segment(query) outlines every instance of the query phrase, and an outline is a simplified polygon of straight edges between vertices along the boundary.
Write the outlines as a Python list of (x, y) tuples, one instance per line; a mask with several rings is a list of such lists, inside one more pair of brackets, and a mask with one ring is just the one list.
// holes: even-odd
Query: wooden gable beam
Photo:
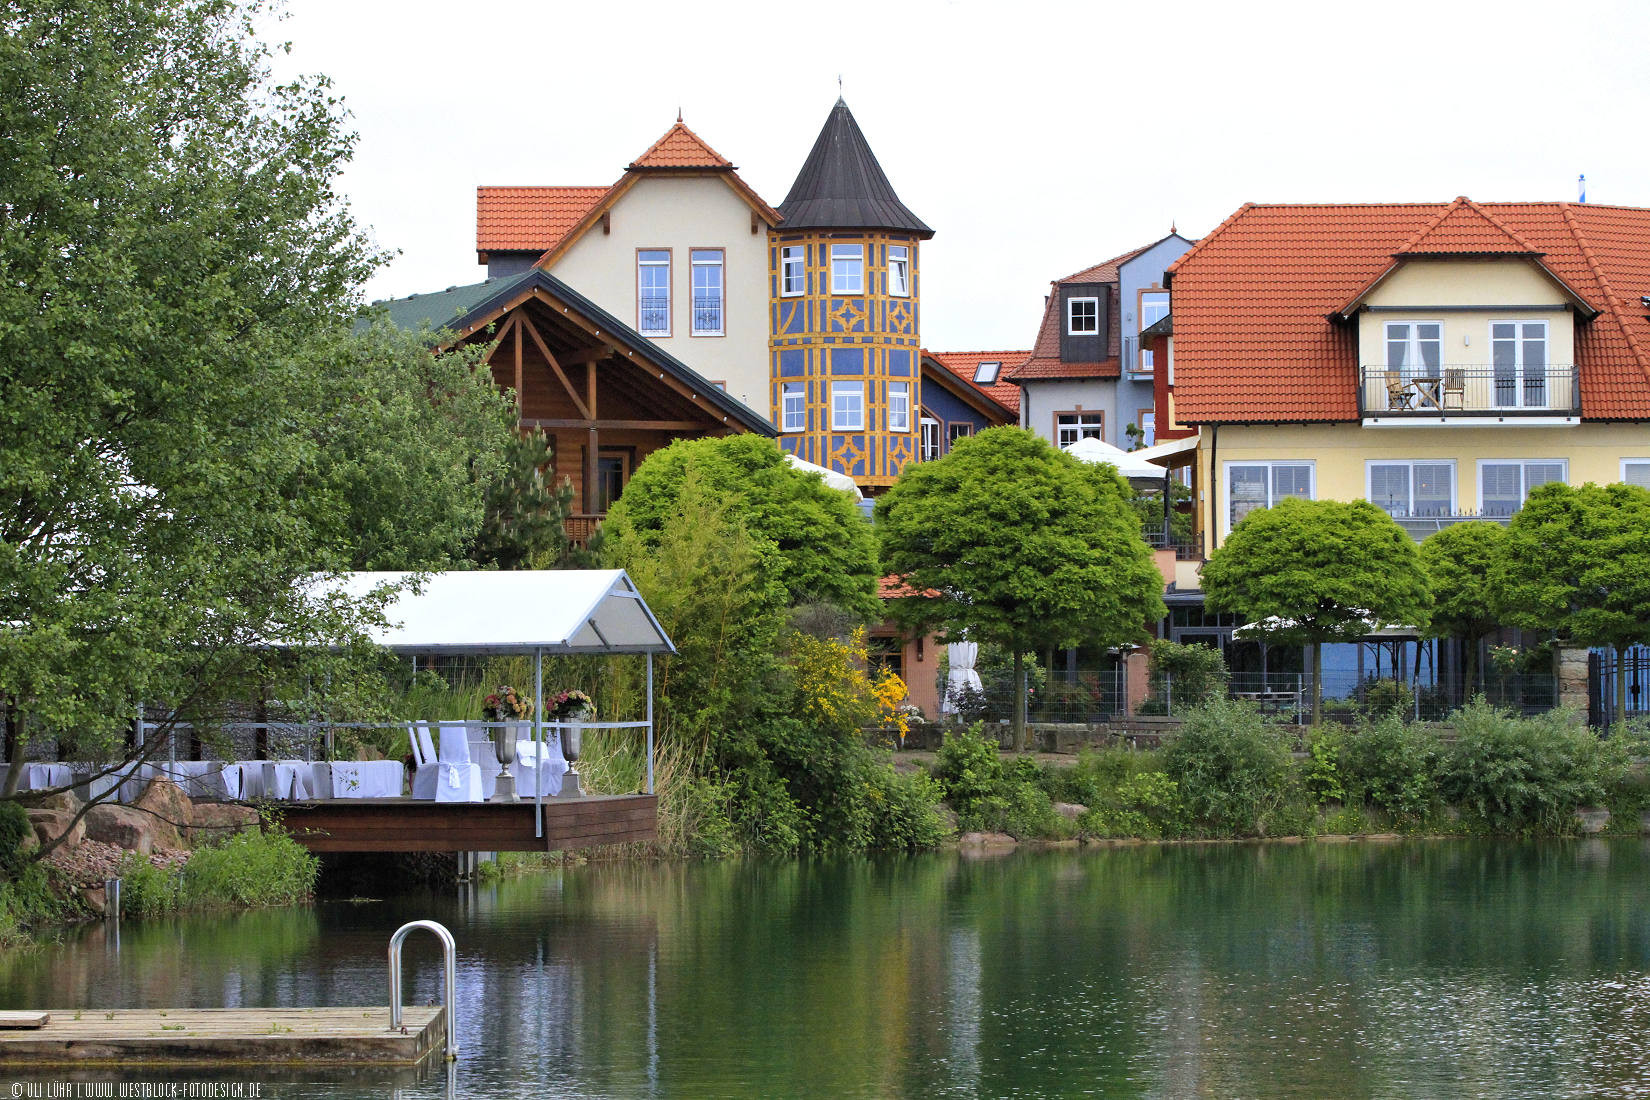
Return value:
[(526, 329), (553, 372), (559, 380), (580, 413), (588, 420), (594, 419), (594, 412), (581, 398), (556, 358), (530, 320), (523, 315), (519, 324)]

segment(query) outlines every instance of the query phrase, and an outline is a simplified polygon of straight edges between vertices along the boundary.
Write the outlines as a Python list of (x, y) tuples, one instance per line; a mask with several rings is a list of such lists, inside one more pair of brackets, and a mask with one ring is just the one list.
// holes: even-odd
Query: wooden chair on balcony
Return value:
[(1388, 395), (1389, 409), (1409, 409), (1413, 407), (1414, 394), (1408, 383), (1404, 381), (1399, 371), (1386, 371), (1385, 376), (1385, 383)]
[(1465, 373), (1463, 369), (1453, 368), (1443, 371), (1442, 406), (1444, 410), (1464, 410)]

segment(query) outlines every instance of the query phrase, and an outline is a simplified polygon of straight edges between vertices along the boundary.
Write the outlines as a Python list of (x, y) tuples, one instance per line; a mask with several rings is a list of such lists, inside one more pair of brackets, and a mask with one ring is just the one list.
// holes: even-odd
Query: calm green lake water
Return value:
[[(976, 861), (950, 853), (892, 860), (577, 868), (472, 890), (275, 912), (95, 928), (62, 944), (0, 959), (0, 1007), (286, 1006), (384, 1003), (386, 937), (404, 920), (428, 917), (447, 923), (458, 939), (461, 1058), (455, 1073), (366, 1070), (343, 1078), (246, 1069), (212, 1079), (260, 1083), (262, 1096), (644, 1096), (1573, 1097), (1650, 1095), (1650, 847), (1637, 839), (1536, 844), (1459, 842), (1168, 847), (1032, 852)], [(429, 938), (408, 944), (409, 1003), (439, 995), (439, 961)], [(195, 1072), (137, 1071), (85, 1079), (178, 1082), (204, 1079)]]

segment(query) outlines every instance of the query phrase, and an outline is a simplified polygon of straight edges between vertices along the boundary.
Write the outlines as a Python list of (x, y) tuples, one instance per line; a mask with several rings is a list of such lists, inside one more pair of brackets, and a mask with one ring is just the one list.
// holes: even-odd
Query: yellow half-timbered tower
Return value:
[(839, 98), (779, 212), (783, 219), (769, 233), (771, 403), (782, 448), (807, 461), (845, 473), (872, 492), (893, 484), (905, 464), (917, 460), (921, 377), (919, 325), (919, 244), (934, 232), (900, 202), (844, 101)]

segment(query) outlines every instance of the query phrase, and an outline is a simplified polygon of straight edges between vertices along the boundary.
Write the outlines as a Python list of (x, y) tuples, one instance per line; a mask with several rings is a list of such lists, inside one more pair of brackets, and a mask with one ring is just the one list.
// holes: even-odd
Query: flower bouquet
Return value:
[(596, 711), (594, 700), (585, 691), (575, 689), (560, 692), (549, 698), (548, 703), (553, 720), (564, 722), (572, 721), (587, 722), (595, 717)]
[(529, 720), (534, 712), (534, 703), (519, 694), (512, 686), (502, 685), (485, 697), (483, 707), (484, 717), (490, 722), (515, 722)]

